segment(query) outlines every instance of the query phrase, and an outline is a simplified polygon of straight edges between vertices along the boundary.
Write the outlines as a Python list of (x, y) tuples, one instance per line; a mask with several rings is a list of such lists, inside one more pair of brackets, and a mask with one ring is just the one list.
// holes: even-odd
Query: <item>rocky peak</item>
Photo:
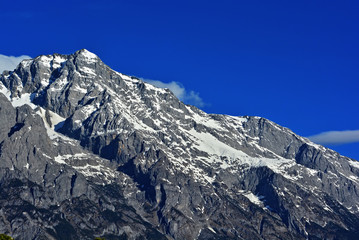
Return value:
[[(39, 160), (69, 169), (63, 178), (66, 186), (56, 204), (62, 204), (64, 197), (73, 199), (84, 194), (88, 202), (99, 208), (93, 212), (104, 217), (103, 223), (108, 223), (106, 216), (115, 216), (121, 207), (98, 201), (94, 196), (92, 189), (107, 200), (115, 189), (120, 189), (122, 202), (131, 206), (141, 218), (149, 224), (145, 229), (155, 228), (169, 238), (200, 239), (239, 239), (243, 238), (262, 239), (281, 238), (289, 239), (330, 238), (335, 234), (346, 239), (358, 233), (359, 207), (357, 203), (359, 182), (359, 163), (297, 135), (290, 130), (261, 117), (244, 117), (210, 114), (181, 102), (167, 89), (157, 88), (137, 78), (124, 75), (109, 68), (95, 54), (83, 49), (71, 55), (47, 55), (24, 61), (12, 72), (1, 75), (0, 91), (8, 98), (0, 97), (0, 103), (15, 117), (0, 116), (8, 125), (3, 125), (3, 139), (9, 138), (6, 146), (8, 159), (12, 159), (19, 152), (11, 144), (22, 146), (47, 142), (42, 148), (50, 149)], [(45, 169), (41, 170), (41, 177), (36, 178), (35, 158), (29, 150), (17, 160), (20, 171), (35, 171), (26, 179), (40, 183), (46, 180)], [(24, 142), (17, 140), (24, 130), (42, 120), (39, 127), (46, 139), (35, 138), (35, 132)], [(73, 235), (83, 237), (79, 223), (71, 221), (71, 226), (78, 232)], [(97, 227), (118, 237), (114, 232), (120, 228), (117, 222), (113, 228)], [(24, 113), (37, 115), (37, 120), (25, 120)], [(8, 102), (19, 109), (12, 111)], [(135, 236), (128, 230), (125, 236)], [(30, 164), (29, 168), (20, 167), (26, 163)], [(26, 103), (32, 107), (20, 107)], [(3, 168), (11, 169), (9, 164)]]
[(91, 52), (86, 49), (83, 49), (76, 51), (74, 54), (76, 57), (84, 59), (85, 62), (89, 63), (94, 62), (101, 61), (97, 55)]

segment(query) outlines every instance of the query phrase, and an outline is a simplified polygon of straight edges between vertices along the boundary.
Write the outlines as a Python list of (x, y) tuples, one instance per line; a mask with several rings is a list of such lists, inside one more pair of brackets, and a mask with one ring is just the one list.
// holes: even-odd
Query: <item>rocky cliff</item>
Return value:
[(22, 61), (14, 71), (3, 73), (0, 78), (0, 207), (0, 231), (19, 239), (92, 239), (98, 235), (109, 239), (166, 239), (354, 239), (359, 233), (359, 207), (358, 198), (359, 176), (359, 163), (297, 135), (290, 130), (261, 117), (238, 117), (223, 115), (209, 114), (181, 102), (167, 89), (160, 89), (138, 79), (114, 71), (104, 64), (96, 55), (85, 50), (81, 50), (71, 55), (50, 55)]

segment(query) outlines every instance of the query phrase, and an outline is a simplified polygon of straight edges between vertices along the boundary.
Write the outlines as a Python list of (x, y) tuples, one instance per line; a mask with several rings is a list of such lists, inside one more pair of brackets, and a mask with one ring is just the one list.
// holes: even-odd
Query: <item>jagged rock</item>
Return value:
[(0, 231), (12, 235), (17, 239), (92, 239), (96, 236), (103, 236), (107, 239), (286, 239), (354, 239), (359, 233), (359, 206), (357, 202), (359, 182), (359, 165), (357, 161), (350, 159), (299, 136), (287, 129), (261, 117), (236, 117), (224, 115), (207, 114), (195, 107), (183, 104), (167, 89), (157, 88), (137, 78), (124, 75), (109, 68), (94, 54), (83, 49), (71, 55), (50, 55), (22, 61), (13, 72), (4, 72), (0, 78), (0, 152), (0, 182), (1, 186)]

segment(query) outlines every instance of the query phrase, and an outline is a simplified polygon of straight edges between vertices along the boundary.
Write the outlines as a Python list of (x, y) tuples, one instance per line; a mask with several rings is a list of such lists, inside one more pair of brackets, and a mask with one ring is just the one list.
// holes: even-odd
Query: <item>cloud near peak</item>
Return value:
[(11, 71), (15, 69), (20, 62), (25, 59), (31, 59), (31, 57), (26, 55), (18, 56), (19, 57), (12, 56), (8, 56), (0, 54), (0, 75), (4, 70), (8, 70)]
[(151, 84), (157, 87), (162, 88), (166, 88), (170, 89), (177, 98), (182, 101), (188, 104), (194, 105), (198, 107), (202, 107), (205, 105), (202, 99), (200, 98), (199, 93), (192, 91), (187, 91), (181, 83), (173, 81), (168, 83), (165, 83), (161, 81), (157, 80), (145, 79), (141, 78), (143, 81)]
[(359, 130), (347, 130), (345, 131), (331, 131), (323, 132), (319, 134), (307, 137), (311, 140), (311, 141), (319, 144), (326, 145), (337, 145), (349, 143), (359, 142)]

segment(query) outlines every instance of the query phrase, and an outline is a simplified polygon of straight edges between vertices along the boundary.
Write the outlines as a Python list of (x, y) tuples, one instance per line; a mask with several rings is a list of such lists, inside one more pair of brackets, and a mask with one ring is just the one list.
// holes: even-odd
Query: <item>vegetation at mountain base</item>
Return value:
[(15, 240), (13, 238), (5, 234), (0, 234), (0, 240)]

